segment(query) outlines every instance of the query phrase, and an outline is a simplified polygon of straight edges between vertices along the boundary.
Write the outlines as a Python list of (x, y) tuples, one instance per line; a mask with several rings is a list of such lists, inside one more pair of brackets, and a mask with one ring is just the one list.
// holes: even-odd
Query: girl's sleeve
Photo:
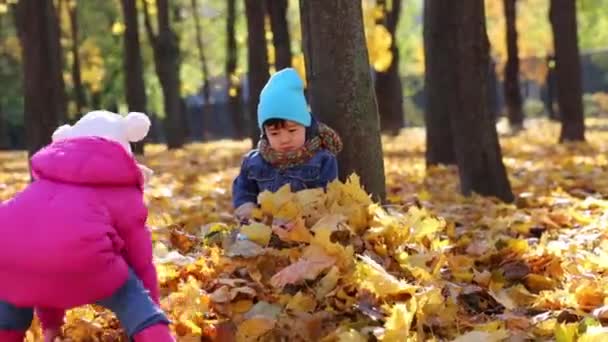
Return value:
[(159, 304), (159, 288), (156, 269), (153, 263), (153, 251), (151, 234), (145, 223), (146, 223), (148, 212), (143, 200), (143, 194), (139, 191), (134, 189), (123, 196), (124, 206), (114, 206), (114, 212), (113, 214), (116, 225), (117, 232), (124, 243), (123, 256), (148, 291), (152, 299)]

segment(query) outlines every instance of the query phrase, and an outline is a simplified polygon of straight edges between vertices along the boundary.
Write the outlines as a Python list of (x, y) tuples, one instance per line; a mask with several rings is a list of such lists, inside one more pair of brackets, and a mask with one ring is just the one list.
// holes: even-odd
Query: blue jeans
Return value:
[[(127, 334), (130, 337), (150, 326), (161, 323), (169, 324), (170, 322), (163, 312), (154, 302), (148, 294), (142, 283), (132, 270), (129, 270), (129, 276), (124, 285), (120, 288), (111, 296), (95, 303), (112, 311), (117, 317), (121, 323)], [(33, 308), (18, 308), (6, 302), (0, 301), (0, 330), (18, 330), (22, 331), (26, 330), (30, 327), (33, 317)]]

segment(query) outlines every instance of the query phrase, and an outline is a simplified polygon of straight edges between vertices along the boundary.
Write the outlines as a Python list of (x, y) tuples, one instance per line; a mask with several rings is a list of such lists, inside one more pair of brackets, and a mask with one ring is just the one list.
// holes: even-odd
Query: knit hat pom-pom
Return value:
[(140, 141), (144, 139), (148, 133), (151, 125), (149, 118), (144, 113), (138, 112), (131, 112), (125, 117), (126, 123), (126, 129), (127, 139), (131, 142), (136, 142)]

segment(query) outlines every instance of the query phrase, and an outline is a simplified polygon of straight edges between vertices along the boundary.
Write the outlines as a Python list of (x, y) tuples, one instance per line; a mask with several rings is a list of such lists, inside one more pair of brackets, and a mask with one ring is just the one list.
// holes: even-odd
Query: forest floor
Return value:
[[(608, 156), (608, 119), (587, 120), (587, 143), (557, 144), (559, 125), (545, 120), (531, 121), (519, 135), (500, 134), (503, 157), (516, 200), (512, 205), (488, 197), (460, 197), (456, 168), (448, 167), (425, 168), (423, 128), (405, 129), (399, 137), (384, 137), (385, 161), (389, 205), (382, 207), (371, 202), (354, 177), (347, 184), (333, 183), (325, 194), (321, 191), (305, 191), (294, 195), (285, 191), (260, 196), (262, 208), (255, 214), (262, 222), (238, 228), (230, 213), (231, 184), (238, 171), (241, 157), (249, 148), (246, 142), (223, 141), (192, 145), (170, 152), (159, 146), (148, 146), (143, 162), (156, 172), (146, 192), (150, 215), (148, 222), (153, 232), (155, 258), (163, 296), (162, 305), (173, 321), (172, 329), (182, 341), (254, 341), (433, 341), (608, 341), (608, 299)], [(114, 316), (93, 306), (69, 311), (63, 341), (126, 341)], [(5, 200), (26, 186), (28, 179), (26, 153), (4, 152), (0, 154), (0, 200)], [(273, 218), (296, 220), (295, 228), (288, 233), (271, 223)], [(28, 333), (29, 342), (41, 338), (37, 322)], [(249, 239), (234, 239), (237, 232)]]

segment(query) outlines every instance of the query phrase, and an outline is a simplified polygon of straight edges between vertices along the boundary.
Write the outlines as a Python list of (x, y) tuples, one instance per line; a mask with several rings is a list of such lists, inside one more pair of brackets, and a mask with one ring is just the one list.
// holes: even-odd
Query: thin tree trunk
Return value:
[(209, 96), (210, 92), (209, 87), (209, 72), (206, 58), (204, 50), (202, 34), (202, 30), (198, 8), (197, 0), (191, 0), (191, 6), (195, 23), (195, 27), (197, 47), (199, 54), (200, 61), (203, 78), (203, 96), (205, 100), (205, 104), (208, 105), (209, 103)]
[(450, 76), (453, 66), (451, 61), (455, 58), (454, 52), (451, 48), (453, 36), (449, 31), (448, 19), (451, 13), (441, 10), (441, 4), (435, 0), (425, 0), (424, 5), (424, 24), (423, 29), (425, 64), (425, 82), (426, 108), (425, 113), (426, 135), (426, 165), (448, 164), (456, 164), (452, 127), (450, 121), (450, 104), (455, 102)]
[(78, 4), (76, 1), (68, 4), (68, 10), (70, 21), (71, 36), (72, 40), (71, 51), (73, 59), (72, 70), (72, 77), (74, 88), (74, 92), (76, 104), (76, 119), (80, 118), (83, 114), (83, 111), (86, 105), (86, 100), (81, 75), (79, 48), (79, 39), (78, 16)]
[(2, 103), (1, 101), (0, 104), (0, 150), (9, 149), (9, 138), (8, 134), (9, 134), (8, 124)]
[(180, 96), (180, 77), (179, 72), (180, 64), (180, 52), (176, 34), (171, 30), (168, 0), (157, 0), (158, 34), (154, 34), (146, 2), (144, 1), (144, 12), (145, 26), (154, 51), (154, 55), (155, 67), (161, 86), (163, 92), (165, 116), (167, 125), (167, 145), (169, 149), (174, 149), (182, 147), (184, 143), (185, 132), (181, 101)]
[(17, 29), (22, 49), (23, 61), (25, 126), (26, 144), (30, 156), (49, 143), (53, 132), (59, 124), (60, 118), (64, 117), (66, 106), (66, 97), (62, 74), (61, 48), (59, 41), (59, 28), (56, 11), (52, 1), (21, 0), (17, 4), (15, 10)]
[(493, 119), (488, 110), (486, 101), (489, 49), (489, 44), (486, 31), (485, 22), (484, 4), (483, 0), (471, 0), (460, 4), (450, 1), (450, 5), (446, 9), (453, 14), (453, 24), (452, 29), (456, 34), (456, 38), (453, 42), (456, 55), (454, 68), (455, 74), (455, 89), (457, 102), (453, 106), (454, 110), (451, 114), (451, 121), (454, 137), (455, 148), (459, 171), (462, 192), (466, 195), (476, 192), (482, 195), (495, 196), (507, 202), (512, 202), (513, 196), (502, 159), (502, 155)]
[(560, 116), (558, 111), (555, 110), (554, 105), (556, 95), (555, 64), (555, 58), (551, 55), (547, 55), (546, 60), (547, 73), (545, 79), (545, 87), (546, 93), (545, 104), (548, 114), (550, 120), (559, 121)]
[(248, 34), (248, 71), (249, 93), (249, 101), (248, 105), (251, 122), (249, 135), (252, 141), (253, 146), (256, 146), (259, 139), (260, 133), (257, 124), (257, 108), (261, 91), (269, 77), (269, 69), (264, 26), (265, 10), (265, 0), (245, 0)]
[(362, 9), (360, 2), (349, 0), (300, 0), (300, 8), (309, 96), (312, 111), (341, 135), (345, 147), (338, 157), (341, 180), (355, 172), (359, 175), (365, 188), (376, 200), (385, 200), (385, 182), (383, 158), (378, 111), (370, 71), (364, 33)]
[(396, 32), (401, 10), (401, 0), (392, 0), (392, 9), (387, 9), (386, 0), (377, 0), (377, 4), (383, 7), (385, 15), (381, 23), (385, 26), (393, 38), (390, 49), (393, 56), (392, 62), (388, 70), (376, 73), (375, 87), (382, 131), (395, 135), (399, 133), (400, 129), (405, 126), (405, 121), (403, 107), (403, 90), (401, 80), (399, 73), (399, 50), (396, 41)]
[(288, 0), (267, 0), (268, 12), (270, 19), (271, 26), (273, 34), (273, 43), (275, 50), (275, 66), (276, 70), (279, 70), (292, 66), (292, 58), (290, 37), (287, 18)]
[(241, 86), (236, 75), (237, 61), (237, 46), (235, 30), (236, 12), (236, 0), (227, 0), (226, 42), (226, 49), (225, 74), (227, 81), (228, 89), (229, 109), (234, 129), (235, 138), (242, 139), (247, 135), (247, 121), (243, 114), (241, 95)]
[[(126, 98), (129, 110), (133, 112), (147, 112), (147, 99), (143, 74), (143, 66), (139, 34), (139, 28), (137, 12), (136, 0), (121, 0), (125, 24), (123, 63), (124, 67), (125, 78)], [(134, 144), (134, 153), (139, 154), (144, 154), (144, 142)]]
[(573, 0), (551, 0), (550, 9), (550, 20), (553, 32), (556, 65), (557, 91), (557, 97), (562, 125), (559, 141), (585, 141), (585, 128), (582, 98), (582, 78), (577, 34), (576, 5)]
[(505, 99), (510, 126), (513, 131), (517, 131), (523, 128), (524, 115), (523, 117), (522, 99), (520, 91), (519, 74), (519, 63), (517, 39), (518, 36), (516, 26), (516, 0), (503, 0), (504, 13), (506, 21), (506, 33), (507, 51), (508, 57), (504, 72), (505, 77), (504, 88)]

